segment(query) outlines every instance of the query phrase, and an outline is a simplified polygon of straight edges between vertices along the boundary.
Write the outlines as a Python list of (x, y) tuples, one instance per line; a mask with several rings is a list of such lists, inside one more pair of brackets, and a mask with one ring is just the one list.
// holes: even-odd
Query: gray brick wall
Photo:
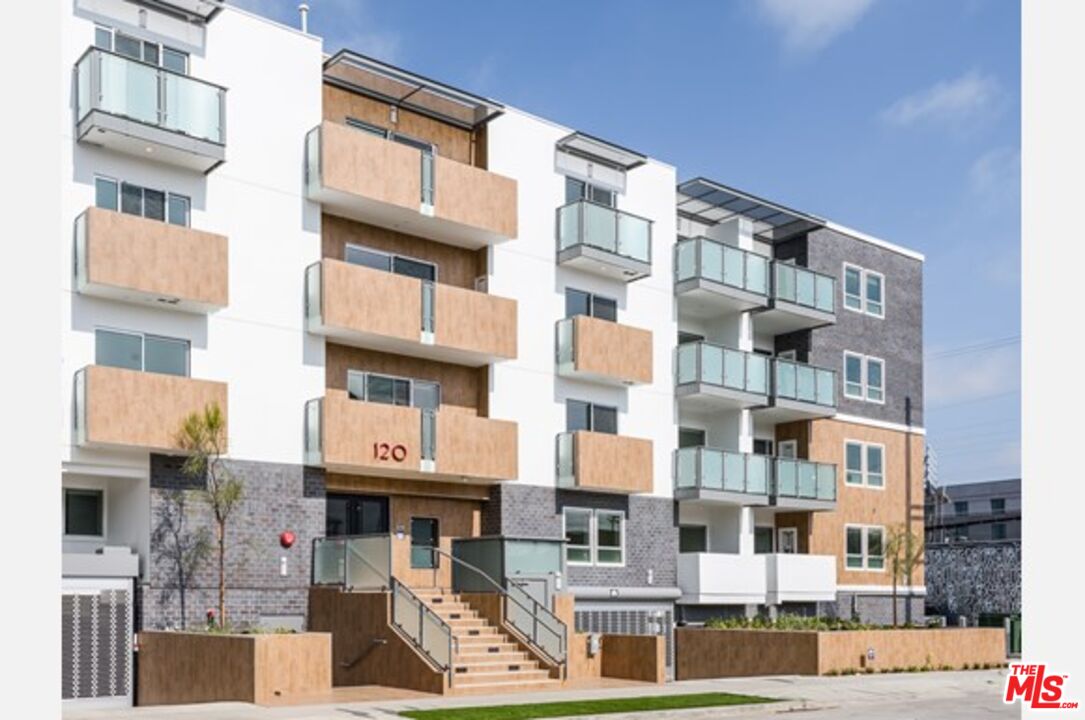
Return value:
[[(310, 551), (313, 538), (324, 535), (325, 513), (323, 472), (297, 465), (235, 461), (226, 464), (243, 486), (243, 497), (228, 526), (227, 571), (227, 611), (231, 624), (246, 625), (257, 623), (265, 616), (293, 616), (296, 621), (305, 617), (310, 571)], [(151, 455), (151, 536), (165, 513), (170, 511), (177, 493), (185, 493), (187, 528), (194, 533), (204, 527), (213, 544), (215, 527), (211, 511), (194, 482), (179, 471), (183, 460), (175, 457)], [(142, 628), (155, 628), (180, 625), (180, 601), (175, 571), (167, 557), (167, 542), (152, 542), (147, 580), (140, 592)], [(207, 608), (217, 607), (217, 555), (214, 549), (197, 571), (186, 592), (187, 623), (203, 624)], [(290, 530), (297, 538), (292, 548), (284, 550), (279, 543), (280, 532)], [(280, 575), (280, 558), (287, 557), (288, 575)]]
[[(844, 592), (838, 592), (836, 603), (820, 603), (820, 610), (823, 615), (848, 619), (855, 618), (864, 623), (887, 625), (891, 624), (893, 619), (893, 599), (891, 595), (881, 593), (875, 594), (867, 594)], [(897, 605), (898, 623), (903, 624), (910, 619), (912, 623), (921, 624), (925, 623), (925, 606), (923, 597), (915, 596), (908, 598), (903, 594), (899, 594), (896, 601)], [(910, 617), (908, 613), (908, 604), (912, 607)]]
[[(905, 423), (905, 398), (911, 398), (912, 424), (923, 425), (923, 403), (922, 262), (829, 229), (811, 231), (806, 238), (796, 238), (776, 246), (777, 258), (794, 259), (799, 263), (837, 279), (836, 323), (832, 326), (780, 336), (776, 340), (777, 351), (796, 349), (800, 360), (837, 370), (839, 412), (895, 423)], [(883, 405), (845, 398), (843, 394), (843, 350), (848, 350), (885, 359), (886, 401)], [(885, 317), (881, 319), (844, 309), (842, 297), (844, 261), (884, 274)]]
[(674, 501), (666, 498), (590, 493), (537, 486), (507, 484), (497, 486), (492, 490), (490, 501), (483, 506), (482, 534), (562, 538), (562, 510), (565, 506), (623, 511), (626, 517), (625, 566), (620, 568), (575, 566), (568, 568), (569, 584), (575, 586), (647, 587), (648, 569), (653, 571), (653, 587), (675, 587), (677, 582), (678, 526)]
[(1018, 539), (1005, 541), (967, 542), (944, 544), (927, 544), (926, 550), (925, 581), (928, 593), (926, 603), (928, 613), (946, 615), (952, 623), (960, 616), (968, 617), (970, 624), (975, 623), (981, 613), (1004, 614), (1016, 614), (1021, 612), (1021, 543)]

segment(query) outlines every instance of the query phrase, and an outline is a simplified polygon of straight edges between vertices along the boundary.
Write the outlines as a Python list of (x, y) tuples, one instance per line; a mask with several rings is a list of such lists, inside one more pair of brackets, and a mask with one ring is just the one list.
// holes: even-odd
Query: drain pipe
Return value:
[(310, 8), (307, 3), (302, 3), (297, 7), (300, 15), (300, 28), (302, 33), (308, 34), (308, 15)]

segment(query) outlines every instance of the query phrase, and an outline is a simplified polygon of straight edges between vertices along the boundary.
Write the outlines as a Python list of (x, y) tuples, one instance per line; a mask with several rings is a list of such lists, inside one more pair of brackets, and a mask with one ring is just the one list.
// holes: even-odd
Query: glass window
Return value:
[(955, 515), (962, 516), (968, 515), (968, 501), (954, 501), (954, 511)]
[(162, 47), (162, 66), (176, 73), (187, 74), (188, 70), (188, 54), (168, 47)]
[(623, 516), (620, 512), (602, 511), (596, 511), (596, 537), (597, 541), (596, 560), (597, 564), (612, 565), (621, 565), (624, 561), (622, 543)]
[(707, 528), (704, 526), (690, 526), (684, 525), (680, 527), (680, 536), (679, 534), (680, 546), (679, 551), (683, 553), (698, 552), (707, 552)]
[(165, 193), (156, 190), (144, 189), (143, 194), (143, 216), (149, 219), (160, 220), (165, 220)]
[(144, 371), (181, 376), (188, 376), (188, 359), (189, 345), (187, 341), (151, 336), (147, 336), (144, 340)]
[(95, 26), (95, 46), (102, 49), (108, 50), (112, 50), (112, 33), (110, 29), (102, 26)]
[(614, 322), (617, 322), (617, 304), (614, 299), (597, 296), (593, 296), (592, 311), (592, 315), (597, 318)]
[(423, 280), (436, 281), (436, 266), (431, 263), (395, 256), (393, 259), (393, 264), (392, 268), (394, 273)]
[(114, 49), (116, 53), (138, 60), (142, 58), (142, 41), (120, 33), (115, 33), (114, 40), (115, 44)]
[(122, 183), (121, 190), (121, 211), (128, 214), (139, 215), (143, 215), (143, 189), (138, 186), (126, 183)]
[(158, 45), (146, 41), (143, 45), (143, 61), (154, 65), (159, 65), (159, 49)]
[(999, 522), (997, 523), (993, 523), (991, 527), (991, 535), (993, 540), (1004, 540), (1007, 536), (1007, 528), (1005, 523)]
[(142, 339), (140, 335), (99, 329), (95, 334), (95, 363), (99, 365), (137, 370), (142, 370)]
[(439, 538), (438, 521), (433, 518), (422, 518), (412, 517), (410, 523), (411, 547), (410, 564), (411, 568), (428, 569), (438, 567), (438, 555), (431, 550), (439, 545)]
[(753, 453), (757, 455), (762, 455), (771, 456), (773, 453), (773, 441), (765, 439), (754, 439), (753, 444)]
[(883, 377), (883, 362), (879, 360), (868, 358), (866, 362), (867, 370), (867, 399), (871, 401), (881, 402), (884, 396), (883, 389), (884, 378)]
[(359, 400), (364, 401), (366, 398), (366, 375), (360, 372), (348, 371), (347, 376), (347, 389), (349, 398), (353, 400)]
[(99, 490), (77, 489), (64, 489), (64, 533), (67, 535), (93, 537), (102, 537), (104, 533), (104, 499), (103, 492)]
[(591, 430), (591, 408), (590, 404), (582, 401), (574, 400), (566, 400), (566, 431), (571, 432)]
[(850, 527), (846, 529), (846, 566), (849, 568), (863, 568), (863, 541), (861, 528)]
[(375, 374), (366, 374), (366, 401), (403, 406), (410, 406), (410, 382), (405, 379), (396, 378)]
[(873, 487), (882, 487), (884, 483), (883, 460), (884, 448), (879, 445), (868, 445), (866, 448), (866, 484)]
[(678, 444), (679, 448), (698, 447), (702, 447), (706, 445), (706, 431), (699, 429), (679, 428)]
[(382, 138), (387, 138), (388, 134), (385, 129), (367, 122), (351, 117), (347, 117), (345, 122), (347, 126), (363, 131)]
[(848, 485), (859, 485), (863, 484), (862, 460), (862, 445), (858, 443), (847, 442), (845, 447), (846, 453), (846, 473), (845, 480)]
[(770, 554), (773, 552), (774, 528), (765, 526), (756, 526), (754, 532), (754, 554)]
[(591, 542), (591, 511), (587, 510), (571, 508), (565, 508), (563, 514), (564, 518), (567, 561), (571, 563), (591, 563)]
[(115, 211), (118, 209), (118, 184), (115, 180), (99, 177), (95, 177), (95, 203), (97, 207)]
[(591, 314), (591, 297), (590, 293), (566, 287), (565, 296), (566, 319), (579, 315), (583, 315), (587, 316)]
[(866, 309), (868, 313), (877, 316), (883, 316), (882, 285), (883, 280), (881, 276), (874, 273), (867, 273), (866, 290)]
[(567, 204), (573, 202), (583, 199), (586, 193), (586, 186), (584, 182), (570, 177), (566, 177), (566, 195), (565, 199)]
[(617, 413), (617, 409), (612, 407), (592, 405), (592, 430), (596, 432), (612, 434), (617, 434), (618, 430)]
[(190, 201), (187, 197), (170, 193), (168, 198), (167, 221), (171, 224), (188, 227), (190, 220)]
[(346, 262), (384, 271), (390, 271), (392, 258), (386, 254), (351, 245), (346, 245), (344, 258)]
[(866, 528), (867, 542), (866, 552), (867, 558), (867, 567), (870, 569), (882, 569), (884, 565), (883, 534), (881, 528)]
[(846, 307), (858, 310), (862, 310), (861, 283), (861, 272), (858, 268), (846, 267), (845, 270), (844, 293), (844, 303)]
[(845, 354), (845, 395), (852, 397), (863, 398), (862, 370), (863, 362), (860, 356), (849, 354)]
[(615, 192), (603, 189), (596, 186), (589, 186), (589, 199), (593, 202), (610, 207), (615, 207)]
[(440, 403), (440, 386), (438, 383), (426, 381), (413, 381), (413, 406), (423, 409), (431, 410), (435, 410), (439, 409)]
[(1005, 499), (1001, 498), (992, 498), (990, 501), (992, 513), (1001, 513), (1005, 512)]

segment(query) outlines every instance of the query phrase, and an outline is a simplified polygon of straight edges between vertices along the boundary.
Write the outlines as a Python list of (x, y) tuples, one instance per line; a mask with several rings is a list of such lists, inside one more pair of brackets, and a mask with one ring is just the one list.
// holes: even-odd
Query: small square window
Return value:
[(862, 306), (861, 287), (861, 272), (858, 268), (850, 267), (845, 267), (844, 297), (844, 303), (846, 307), (857, 310), (861, 310)]
[(567, 561), (571, 563), (591, 563), (591, 522), (592, 512), (589, 510), (573, 508), (565, 508), (563, 514), (564, 519)]
[(95, 177), (95, 203), (96, 207), (114, 211), (118, 209), (118, 182), (109, 178)]
[(147, 336), (144, 341), (144, 371), (180, 376), (188, 376), (188, 363), (189, 345), (187, 341), (161, 337)]
[(104, 533), (104, 496), (101, 490), (69, 489), (64, 490), (64, 531), (66, 535), (88, 537), (102, 537)]
[(190, 202), (189, 198), (180, 195), (170, 194), (168, 198), (167, 208), (167, 221), (171, 224), (187, 227), (190, 222)]
[(623, 529), (623, 517), (621, 513), (605, 511), (596, 511), (596, 560), (598, 564), (607, 565), (619, 565), (624, 562), (622, 537)]
[(600, 433), (617, 434), (618, 430), (617, 409), (612, 407), (592, 405), (592, 431)]
[(863, 485), (862, 456), (863, 445), (857, 443), (852, 443), (848, 442), (845, 447), (846, 461), (846, 469), (845, 482), (850, 485)]
[(121, 188), (121, 211), (125, 213), (140, 216), (143, 214), (143, 188), (138, 186), (127, 183), (122, 183)]
[(112, 50), (112, 33), (109, 28), (101, 26), (95, 26), (95, 47), (106, 50)]
[(137, 370), (143, 370), (142, 341), (141, 336), (137, 334), (98, 329), (95, 334), (95, 364), (104, 366)]
[(187, 74), (188, 70), (188, 54), (182, 52), (168, 47), (162, 47), (162, 66), (167, 69), (180, 74)]

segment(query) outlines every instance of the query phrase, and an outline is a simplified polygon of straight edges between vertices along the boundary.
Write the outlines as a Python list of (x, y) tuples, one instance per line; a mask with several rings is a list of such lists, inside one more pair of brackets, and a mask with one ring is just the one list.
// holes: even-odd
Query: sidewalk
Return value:
[[(918, 706), (975, 711), (982, 706), (996, 716), (1019, 717), (1019, 708), (1000, 704), (1005, 670), (986, 671), (938, 672), (819, 677), (791, 676), (687, 681), (659, 686), (647, 684), (620, 687), (489, 696), (444, 698), (432, 697), (276, 707), (261, 707), (240, 703), (225, 703), (137, 708), (122, 711), (101, 709), (66, 711), (65, 720), (191, 720), (199, 717), (232, 720), (335, 720), (358, 718), (385, 720), (398, 717), (399, 710), (480, 706), (707, 692), (729, 692), (779, 698), (785, 701), (766, 705), (654, 713), (650, 716), (688, 719), (713, 718), (762, 717), (788, 710), (823, 710), (812, 717), (897, 717), (889, 711), (893, 708), (907, 709), (909, 716), (935, 716), (919, 710)], [(613, 714), (599, 717), (613, 720), (638, 716)]]

